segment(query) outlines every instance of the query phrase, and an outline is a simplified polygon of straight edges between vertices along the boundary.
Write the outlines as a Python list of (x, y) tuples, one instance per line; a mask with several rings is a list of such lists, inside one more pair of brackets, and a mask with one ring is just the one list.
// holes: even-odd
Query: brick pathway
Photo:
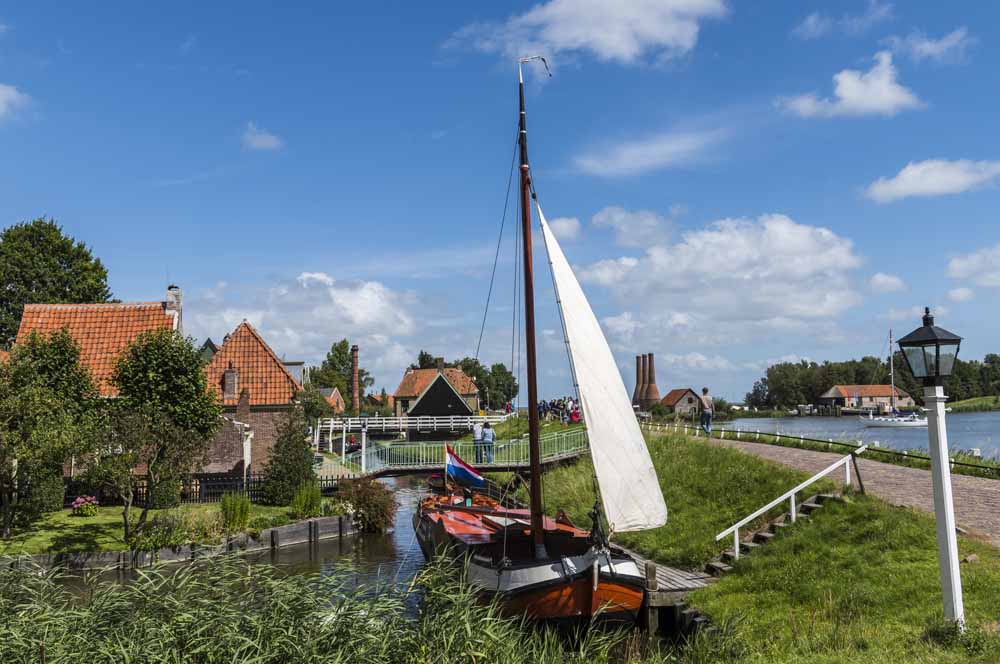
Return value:
[[(867, 493), (875, 495), (892, 504), (911, 507), (933, 513), (933, 497), (930, 471), (882, 463), (860, 456), (859, 463), (861, 477)], [(952, 474), (952, 482), (957, 524), (961, 527), (980, 535), (1000, 548), (1000, 480)], [(762, 458), (811, 473), (818, 472), (843, 456), (835, 453), (827, 453), (758, 443), (713, 439), (714, 443), (738, 449)], [(830, 477), (843, 478), (843, 470), (833, 472)]]

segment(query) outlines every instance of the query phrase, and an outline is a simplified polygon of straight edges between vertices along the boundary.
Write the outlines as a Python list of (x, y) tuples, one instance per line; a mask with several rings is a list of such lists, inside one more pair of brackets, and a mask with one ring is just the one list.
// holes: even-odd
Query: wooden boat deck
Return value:
[(706, 587), (715, 581), (715, 577), (705, 572), (684, 570), (656, 563), (633, 551), (624, 549), (634, 558), (641, 569), (646, 569), (647, 565), (653, 565), (655, 569), (655, 589), (651, 587), (648, 591), (650, 607), (663, 606), (673, 606), (682, 601), (684, 596), (691, 592)]

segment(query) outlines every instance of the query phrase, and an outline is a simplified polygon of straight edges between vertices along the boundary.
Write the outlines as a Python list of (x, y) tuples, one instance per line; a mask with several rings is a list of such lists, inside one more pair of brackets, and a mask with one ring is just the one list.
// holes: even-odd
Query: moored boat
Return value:
[(896, 394), (894, 375), (893, 340), (891, 328), (889, 334), (889, 356), (890, 378), (890, 415), (884, 416), (876, 416), (870, 410), (867, 417), (859, 416), (859, 420), (867, 427), (879, 428), (927, 427), (927, 419), (921, 417), (914, 412), (904, 416), (898, 413), (895, 402)]

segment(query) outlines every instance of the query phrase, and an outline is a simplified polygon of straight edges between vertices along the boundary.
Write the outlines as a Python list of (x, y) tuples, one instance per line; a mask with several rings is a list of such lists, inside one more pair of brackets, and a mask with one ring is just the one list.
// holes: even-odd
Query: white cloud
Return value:
[(967, 28), (962, 26), (945, 35), (939, 39), (933, 39), (921, 31), (915, 30), (905, 37), (893, 36), (886, 40), (894, 52), (907, 55), (915, 61), (931, 60), (940, 63), (955, 63), (965, 61), (967, 51), (978, 41), (969, 35)]
[(1000, 287), (1000, 244), (989, 247), (985, 247), (970, 253), (953, 257), (948, 263), (948, 273), (950, 277), (958, 279), (967, 279), (980, 286), (989, 287)]
[(864, 12), (860, 14), (846, 14), (837, 19), (819, 12), (814, 12), (810, 14), (792, 29), (792, 35), (800, 39), (807, 40), (822, 37), (836, 30), (852, 35), (858, 35), (866, 32), (876, 25), (893, 18), (892, 4), (875, 0), (869, 0)]
[(866, 188), (867, 197), (880, 203), (887, 203), (911, 197), (926, 197), (960, 193), (988, 185), (1000, 179), (1000, 161), (985, 161), (929, 159), (924, 161), (908, 163), (896, 176), (888, 178), (881, 177)]
[(888, 51), (880, 51), (874, 56), (875, 64), (868, 72), (846, 69), (834, 75), (834, 98), (821, 98), (812, 93), (780, 98), (777, 105), (802, 117), (825, 117), (874, 115), (893, 116), (903, 111), (922, 108), (923, 104), (914, 93), (898, 82), (896, 70), (892, 63), (892, 54)]
[(476, 49), (515, 58), (528, 54), (556, 55), (561, 54), (587, 53), (603, 61), (632, 64), (648, 56), (661, 60), (679, 57), (691, 51), (696, 46), (701, 21), (723, 17), (727, 11), (725, 0), (631, 0), (627, 3), (616, 0), (550, 0), (534, 6), (525, 13), (512, 16), (502, 23), (479, 23), (466, 26), (453, 36), (449, 45), (470, 44)]
[[(921, 319), (924, 314), (925, 306), (919, 305), (902, 308), (890, 308), (886, 316), (889, 320), (898, 321), (912, 320), (916, 325)], [(950, 309), (943, 305), (931, 307), (932, 312), (937, 315), (946, 315), (950, 313)]]
[(735, 369), (735, 365), (726, 358), (718, 355), (707, 356), (700, 352), (695, 351), (682, 354), (674, 354), (670, 353), (662, 355), (656, 358), (664, 367), (672, 368), (691, 369), (705, 371), (727, 371)]
[(881, 294), (891, 293), (901, 291), (905, 289), (905, 285), (902, 279), (895, 275), (878, 272), (873, 275), (869, 282), (872, 291)]
[(565, 241), (573, 241), (577, 239), (581, 229), (581, 225), (578, 219), (574, 217), (561, 217), (549, 221), (549, 226), (557, 239)]
[(974, 291), (967, 287), (958, 287), (949, 291), (948, 295), (951, 300), (955, 302), (965, 302), (974, 298)]
[(199, 338), (210, 336), (218, 342), (245, 318), (254, 325), (279, 356), (315, 363), (321, 361), (333, 341), (346, 337), (361, 347), (362, 364), (375, 374), (378, 386), (385, 384), (391, 391), (405, 367), (416, 354), (406, 343), (418, 328), (414, 312), (418, 310), (410, 294), (394, 290), (377, 281), (343, 281), (323, 272), (303, 272), (296, 278), (279, 281), (266, 288), (254, 288), (239, 292), (221, 283), (186, 302), (185, 331)]
[(242, 136), (242, 143), (245, 148), (251, 150), (261, 150), (270, 151), (279, 150), (284, 147), (284, 141), (278, 136), (262, 128), (258, 128), (254, 122), (248, 122)]
[(727, 137), (729, 132), (723, 129), (672, 131), (624, 142), (582, 154), (575, 159), (576, 167), (586, 174), (604, 176), (630, 176), (668, 167), (687, 165), (703, 156)]
[(608, 206), (596, 213), (592, 218), (591, 223), (597, 227), (610, 228), (614, 230), (616, 245), (624, 247), (647, 247), (653, 244), (661, 243), (666, 237), (672, 223), (669, 218), (648, 210), (630, 211), (618, 206)]
[(31, 98), (26, 94), (19, 91), (16, 87), (4, 84), (0, 84), (0, 120), (2, 120), (16, 110), (23, 107), (28, 104)]

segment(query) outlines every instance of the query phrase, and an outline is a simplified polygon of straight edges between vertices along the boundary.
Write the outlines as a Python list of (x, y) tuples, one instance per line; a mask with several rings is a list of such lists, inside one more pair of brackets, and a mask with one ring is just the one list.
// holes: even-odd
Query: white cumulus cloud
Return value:
[(574, 217), (559, 217), (548, 222), (553, 233), (557, 239), (565, 241), (573, 241), (578, 238), (581, 230), (581, 225), (579, 220)]
[(985, 161), (931, 159), (923, 161), (908, 163), (896, 176), (879, 178), (867, 187), (866, 194), (870, 199), (880, 203), (887, 203), (911, 197), (927, 197), (961, 193), (993, 183), (1000, 179), (1000, 161)]
[(951, 300), (955, 302), (965, 302), (974, 298), (974, 291), (967, 287), (959, 287), (954, 289), (949, 290), (948, 295)]
[(4, 84), (0, 84), (0, 120), (2, 120), (16, 110), (25, 106), (30, 101), (30, 97), (13, 86)]
[(630, 140), (586, 152), (576, 157), (575, 164), (580, 171), (592, 175), (616, 177), (637, 175), (664, 168), (688, 165), (701, 159), (710, 150), (727, 138), (729, 132), (723, 128), (710, 130), (670, 131)]
[(948, 275), (953, 278), (968, 280), (977, 285), (987, 287), (1000, 287), (1000, 244), (985, 247), (970, 253), (956, 256), (950, 259), (948, 266)]
[(878, 24), (893, 18), (893, 4), (876, 0), (868, 0), (865, 11), (859, 14), (845, 14), (839, 18), (835, 18), (820, 12), (811, 13), (792, 29), (792, 35), (802, 40), (816, 39), (837, 31), (852, 35), (858, 35), (866, 32)]
[(630, 211), (618, 206), (608, 206), (596, 213), (592, 218), (591, 223), (596, 227), (610, 228), (614, 230), (616, 245), (624, 247), (645, 247), (662, 242), (666, 237), (672, 224), (671, 219), (652, 211), (646, 210)]
[(895, 275), (879, 272), (870, 277), (869, 284), (873, 292), (883, 294), (897, 292), (905, 289), (905, 285), (902, 279)]
[(701, 21), (724, 17), (728, 10), (724, 0), (630, 0), (624, 3), (617, 0), (549, 0), (498, 23), (477, 23), (464, 27), (453, 36), (448, 45), (470, 44), (476, 49), (513, 58), (529, 54), (555, 55), (585, 53), (603, 61), (632, 64), (648, 56), (661, 60), (681, 56), (691, 51), (697, 43)]
[(242, 135), (242, 143), (245, 148), (250, 150), (273, 151), (282, 149), (284, 146), (284, 141), (278, 136), (264, 129), (259, 127), (253, 122), (248, 122)]
[(813, 93), (781, 98), (776, 101), (780, 107), (802, 117), (822, 117), (874, 115), (893, 116), (903, 111), (922, 108), (924, 105), (914, 93), (898, 82), (896, 69), (892, 62), (892, 54), (888, 51), (880, 51), (874, 56), (875, 64), (868, 72), (846, 69), (834, 75), (834, 98), (822, 98)]
[(964, 62), (967, 52), (977, 41), (974, 37), (970, 36), (967, 28), (962, 26), (938, 39), (931, 38), (921, 31), (915, 30), (905, 37), (893, 36), (886, 40), (894, 52), (906, 55), (916, 61), (928, 60), (940, 63), (949, 63)]
[[(913, 321), (916, 326), (920, 322), (924, 314), (925, 306), (921, 305), (914, 305), (910, 307), (896, 308), (890, 308), (885, 317), (893, 321), (904, 321), (908, 320)], [(946, 315), (951, 312), (948, 307), (943, 305), (931, 306), (932, 312), (937, 315)]]

